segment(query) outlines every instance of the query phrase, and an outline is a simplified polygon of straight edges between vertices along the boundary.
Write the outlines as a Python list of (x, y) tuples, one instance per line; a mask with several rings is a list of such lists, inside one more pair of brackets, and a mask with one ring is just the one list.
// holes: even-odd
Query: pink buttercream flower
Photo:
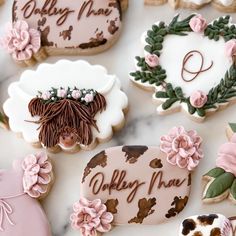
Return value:
[(51, 98), (51, 94), (50, 91), (47, 91), (43, 93), (41, 97), (43, 100), (47, 100)]
[(193, 31), (194, 32), (199, 33), (203, 32), (206, 28), (207, 27), (207, 23), (206, 19), (204, 19), (200, 14), (198, 15), (197, 15), (191, 18), (190, 22), (189, 23), (190, 27)]
[(72, 92), (72, 96), (75, 100), (76, 99), (80, 98), (82, 94), (81, 95), (81, 91), (76, 89), (77, 90), (73, 90)]
[(153, 54), (149, 54), (145, 56), (145, 61), (149, 66), (153, 68), (159, 65), (159, 57), (157, 55)]
[(230, 142), (226, 143), (222, 145), (221, 146), (218, 153), (218, 157), (216, 161), (216, 166), (221, 168), (225, 170), (227, 172), (229, 172), (235, 175), (236, 177), (236, 136), (234, 133), (234, 135)]
[(26, 157), (23, 162), (22, 167), (24, 171), (23, 180), (23, 184), (24, 192), (28, 194), (30, 196), (34, 198), (38, 198), (39, 197), (43, 194), (47, 192), (47, 190), (48, 186), (51, 181), (51, 177), (52, 167), (51, 163), (48, 160), (48, 158), (45, 152), (44, 152), (34, 155), (32, 154)]
[(84, 101), (87, 103), (92, 102), (94, 99), (94, 95), (90, 93), (88, 94), (86, 94), (84, 98)]
[(57, 92), (57, 96), (60, 98), (65, 98), (67, 94), (67, 91), (66, 90), (61, 88), (62, 89), (58, 89)]
[(41, 43), (40, 32), (34, 29), (29, 27), (28, 23), (24, 21), (18, 21), (15, 23), (11, 24), (7, 24), (6, 31), (6, 35), (0, 40), (1, 46), (7, 50), (7, 52), (11, 54), (13, 58), (14, 59), (19, 61), (26, 60), (30, 59), (32, 57), (33, 53), (37, 53), (41, 47)]
[(195, 91), (192, 95), (191, 93), (190, 99), (190, 103), (193, 107), (198, 108), (202, 108), (206, 103), (208, 98), (207, 97), (207, 93), (206, 95), (203, 91), (197, 90), (199, 91)]
[(176, 165), (181, 168), (186, 168), (190, 171), (191, 171), (196, 168), (199, 163), (199, 161), (203, 158), (203, 154), (201, 148), (200, 148), (202, 141), (201, 137), (197, 135), (196, 131), (190, 130), (192, 131), (187, 131), (182, 127), (174, 127), (169, 133), (169, 134), (161, 137), (160, 142), (160, 150), (165, 153), (167, 154), (167, 160), (170, 164), (175, 165)]
[(100, 199), (96, 199), (92, 201), (90, 201), (82, 197), (79, 201), (74, 204), (73, 208), (74, 212), (71, 216), (70, 218), (72, 223), (71, 224), (73, 228), (80, 231), (82, 235), (83, 236), (96, 236), (98, 231), (102, 233), (107, 232), (111, 230), (111, 223), (113, 220), (113, 215), (109, 212), (107, 212), (107, 210), (106, 206), (102, 203)]
[(227, 41), (225, 45), (225, 52), (226, 56), (230, 57), (231, 58), (234, 56), (236, 56), (236, 39), (232, 39), (228, 41)]

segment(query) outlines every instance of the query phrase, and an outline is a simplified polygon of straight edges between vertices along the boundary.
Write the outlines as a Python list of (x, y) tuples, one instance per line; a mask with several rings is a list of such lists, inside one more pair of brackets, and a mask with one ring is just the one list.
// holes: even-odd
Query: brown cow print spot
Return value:
[(98, 32), (97, 31), (96, 36), (95, 38), (92, 37), (88, 43), (83, 43), (79, 45), (79, 48), (84, 49), (97, 47), (103, 45), (107, 43), (107, 39), (104, 38), (103, 33), (104, 32)]
[(53, 46), (54, 44), (53, 42), (49, 42), (48, 40), (48, 36), (50, 32), (50, 26), (48, 26), (43, 30), (39, 29), (39, 30), (41, 33), (41, 42), (42, 46)]
[(38, 20), (38, 27), (41, 28), (39, 27), (44, 26), (47, 20), (46, 16), (45, 18), (44, 16), (43, 18)]
[(59, 33), (61, 34), (59, 36), (63, 38), (63, 40), (71, 40), (71, 34), (73, 30), (73, 26), (71, 26), (73, 25), (69, 26), (68, 30), (65, 30)]
[(119, 203), (118, 199), (108, 199), (105, 204), (107, 208), (107, 211), (113, 214), (116, 214), (117, 212), (117, 207)]
[(184, 209), (187, 204), (188, 200), (188, 197), (186, 196), (182, 199), (181, 197), (177, 197), (177, 195), (174, 199), (174, 200), (171, 204), (171, 206), (175, 206), (169, 209), (167, 214), (165, 215), (167, 219), (168, 218), (174, 217), (178, 214)]
[(148, 147), (146, 146), (123, 146), (122, 151), (125, 152), (126, 162), (129, 162), (131, 164), (136, 163), (139, 157), (143, 155), (148, 149)]
[(163, 167), (163, 165), (161, 161), (161, 159), (156, 158), (154, 159), (150, 162), (149, 166), (154, 169), (161, 168)]
[(199, 231), (198, 231), (194, 233), (193, 236), (203, 236), (203, 234)]
[(111, 19), (110, 24), (108, 28), (108, 32), (112, 35), (113, 35), (118, 31), (119, 27), (116, 26), (116, 22), (112, 20)]
[(133, 223), (142, 224), (144, 219), (148, 217), (149, 215), (153, 214), (155, 210), (151, 209), (156, 205), (156, 198), (151, 198), (147, 200), (148, 199), (144, 198), (139, 200), (138, 205), (139, 210), (136, 216), (127, 222), (130, 223), (128, 224)]
[(221, 232), (220, 228), (213, 228), (211, 231), (210, 236), (221, 236), (222, 235)]
[(107, 156), (105, 152), (106, 151), (103, 151), (99, 153), (92, 158), (87, 165), (84, 171), (82, 182), (82, 183), (84, 182), (86, 177), (90, 174), (91, 170), (92, 169), (97, 167), (98, 166), (105, 167), (107, 164)]
[(194, 220), (190, 219), (185, 219), (182, 224), (183, 230), (182, 228), (182, 233), (183, 235), (187, 235), (196, 228), (196, 222), (195, 224)]
[(216, 219), (219, 217), (215, 214), (212, 214), (208, 215), (204, 215), (198, 216), (197, 220), (198, 219), (200, 223), (200, 224), (205, 226), (208, 225), (212, 225), (215, 219)]

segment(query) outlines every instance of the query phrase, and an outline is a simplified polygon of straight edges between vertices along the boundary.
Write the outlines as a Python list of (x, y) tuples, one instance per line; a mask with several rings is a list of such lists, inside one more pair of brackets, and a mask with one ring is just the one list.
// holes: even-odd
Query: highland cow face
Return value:
[(98, 130), (94, 117), (99, 111), (102, 112), (106, 107), (106, 101), (104, 96), (91, 89), (84, 89), (80, 90), (76, 88), (72, 89), (68, 88), (66, 89), (62, 88), (58, 89), (53, 88), (53, 89), (43, 94), (41, 92), (39, 97), (32, 99), (28, 106), (30, 112), (32, 116), (39, 116), (40, 118), (36, 123), (40, 124), (39, 129), (40, 130), (39, 137), (40, 142), (47, 148), (51, 148), (57, 145), (63, 146), (65, 148), (72, 148), (78, 143), (87, 146), (93, 142), (93, 138), (92, 127)]

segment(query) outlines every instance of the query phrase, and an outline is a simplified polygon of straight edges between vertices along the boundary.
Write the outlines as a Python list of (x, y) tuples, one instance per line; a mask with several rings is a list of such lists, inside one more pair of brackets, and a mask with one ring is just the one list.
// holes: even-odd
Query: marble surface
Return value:
[[(89, 152), (82, 152), (72, 155), (61, 154), (51, 155), (54, 165), (56, 178), (54, 186), (50, 194), (42, 203), (52, 227), (53, 236), (72, 236), (79, 235), (79, 233), (71, 229), (69, 223), (69, 216), (71, 212), (71, 207), (74, 202), (79, 199), (80, 191), (80, 181), (82, 171), (87, 162), (93, 155), (107, 147), (125, 144), (135, 144), (158, 145), (160, 136), (166, 133), (173, 126), (183, 125), (188, 129), (196, 129), (204, 140), (203, 148), (205, 156), (198, 168), (193, 175), (193, 182), (190, 200), (185, 210), (176, 218), (162, 225), (150, 226), (141, 226), (117, 227), (107, 235), (111, 235), (115, 236), (133, 234), (138, 236), (145, 235), (153, 236), (160, 235), (176, 236), (178, 233), (178, 228), (181, 221), (184, 217), (195, 214), (213, 212), (221, 213), (227, 216), (235, 215), (236, 206), (227, 201), (218, 204), (210, 205), (203, 205), (201, 201), (201, 175), (214, 166), (219, 145), (226, 141), (225, 130), (228, 121), (232, 122), (236, 121), (236, 106), (231, 106), (227, 110), (220, 112), (206, 120), (203, 124), (197, 124), (192, 122), (184, 115), (180, 113), (162, 117), (156, 115), (155, 106), (151, 101), (151, 93), (146, 92), (136, 87), (129, 82), (128, 75), (130, 71), (134, 69), (134, 57), (141, 54), (142, 48), (139, 39), (142, 32), (149, 28), (152, 23), (158, 20), (171, 20), (176, 11), (172, 10), (168, 5), (157, 7), (147, 7), (143, 6), (142, 0), (130, 0), (130, 6), (124, 17), (124, 27), (122, 36), (116, 45), (108, 51), (99, 55), (83, 58), (93, 64), (100, 64), (106, 67), (111, 74), (116, 74), (121, 79), (123, 90), (128, 94), (130, 105), (130, 110), (128, 114), (126, 127), (120, 132), (115, 134), (112, 140), (106, 144), (100, 145), (94, 150)], [(0, 168), (10, 168), (12, 160), (24, 157), (28, 153), (39, 151), (33, 148), (13, 133), (5, 130), (0, 130), (0, 147), (1, 151), (0, 160)], [(10, 82), (15, 81), (19, 78), (19, 75), (24, 69), (17, 67), (3, 51), (0, 51), (0, 96), (1, 104), (7, 97), (7, 88)], [(12, 0), (5, 0), (7, 1), (0, 9), (0, 35), (3, 31), (5, 22), (10, 21)], [(199, 11), (210, 20), (223, 14), (210, 7), (207, 7)], [(179, 10), (185, 17), (192, 12), (189, 10)], [(46, 61), (50, 63), (57, 61), (60, 58), (51, 58)], [(80, 59), (83, 57), (72, 57), (68, 59), (75, 60)], [(236, 14), (232, 14), (235, 21), (236, 19)]]

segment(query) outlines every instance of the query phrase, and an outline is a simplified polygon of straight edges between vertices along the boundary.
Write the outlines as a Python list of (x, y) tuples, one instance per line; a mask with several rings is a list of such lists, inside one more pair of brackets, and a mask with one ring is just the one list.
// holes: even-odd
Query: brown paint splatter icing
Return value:
[(185, 207), (187, 203), (190, 190), (191, 181), (189, 181), (189, 176), (190, 172), (186, 169), (182, 169), (172, 165), (167, 162), (166, 154), (160, 151), (159, 147), (137, 146), (123, 146), (117, 147), (109, 148), (93, 157), (86, 166), (82, 180), (82, 196), (88, 199), (101, 199), (106, 205), (109, 211), (114, 214), (114, 225), (141, 224), (158, 224), (178, 215)]

